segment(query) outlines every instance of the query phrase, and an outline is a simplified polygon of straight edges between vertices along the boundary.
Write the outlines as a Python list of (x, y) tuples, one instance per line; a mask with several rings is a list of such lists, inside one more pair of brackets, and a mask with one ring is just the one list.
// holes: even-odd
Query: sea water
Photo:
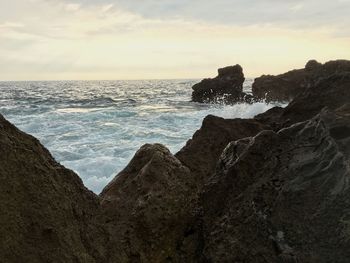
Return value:
[[(220, 116), (226, 118), (248, 118), (265, 111), (275, 105), (260, 102), (253, 104), (239, 104), (231, 106), (223, 105), (201, 104), (191, 102), (191, 86), (199, 80), (141, 80), (137, 81), (61, 81), (19, 82), (0, 82), (0, 113), (19, 128), (39, 139), (44, 146), (48, 148), (57, 161), (76, 172), (82, 179), (85, 185), (94, 192), (99, 193), (114, 176), (125, 167), (138, 149), (145, 143), (161, 143), (165, 145), (174, 153), (178, 151), (201, 125), (203, 118), (209, 114)], [(245, 91), (250, 92), (252, 80), (248, 79), (245, 83)]]

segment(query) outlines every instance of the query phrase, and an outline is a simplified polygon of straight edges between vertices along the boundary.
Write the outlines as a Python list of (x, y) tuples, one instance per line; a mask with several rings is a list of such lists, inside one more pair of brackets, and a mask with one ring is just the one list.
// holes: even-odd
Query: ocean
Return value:
[[(75, 171), (82, 179), (86, 187), (98, 194), (115, 175), (125, 167), (138, 149), (145, 143), (162, 143), (175, 153), (184, 146), (186, 142), (201, 125), (203, 118), (209, 114), (229, 118), (248, 118), (265, 111), (275, 105), (262, 102), (251, 104), (239, 104), (231, 106), (226, 105), (200, 104), (191, 102), (191, 87), (199, 80), (149, 80), (119, 81), (48, 81), (26, 82), (0, 82), (0, 113), (19, 128), (39, 139), (44, 146), (48, 148), (56, 160), (65, 166)], [(251, 89), (252, 79), (247, 79), (244, 88), (248, 93)]]

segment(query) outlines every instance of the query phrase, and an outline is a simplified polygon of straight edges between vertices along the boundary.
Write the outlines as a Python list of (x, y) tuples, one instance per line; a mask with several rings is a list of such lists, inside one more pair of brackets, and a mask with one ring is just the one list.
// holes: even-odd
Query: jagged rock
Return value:
[(186, 238), (187, 226), (193, 217), (191, 213), (194, 203), (190, 200), (196, 191), (197, 185), (187, 168), (163, 146), (159, 144), (143, 145), (125, 169), (119, 174), (114, 179), (101, 193), (102, 206), (108, 218), (106, 223), (110, 231), (112, 238), (110, 250), (118, 249), (116, 262), (165, 262), (170, 261), (183, 262), (183, 257), (190, 258), (179, 246), (182, 242), (189, 242)]
[(0, 262), (99, 262), (104, 261), (106, 252), (103, 245), (107, 237), (95, 218), (99, 211), (98, 197), (85, 188), (81, 180), (76, 174), (57, 163), (46, 149), (33, 137), (20, 131), (0, 115), (0, 238)]
[(179, 153), (174, 156), (163, 145), (145, 145), (139, 150), (126, 168), (105, 188), (101, 194), (103, 208), (108, 218), (107, 224), (112, 236), (118, 236), (110, 246), (122, 248), (117, 257), (118, 261), (126, 261), (131, 258), (136, 261), (147, 262), (163, 262), (167, 260), (178, 262), (195, 262), (199, 256), (194, 248), (198, 237), (192, 233), (195, 212), (197, 208), (198, 193), (211, 174), (215, 171), (215, 167), (222, 151), (229, 142), (249, 135), (253, 136), (267, 127), (254, 120), (227, 120), (213, 116), (209, 116), (204, 119), (202, 127)]
[(244, 76), (242, 67), (240, 65), (236, 65), (218, 69), (218, 76), (212, 79), (205, 79), (198, 83), (193, 86), (192, 101), (202, 103), (206, 102), (207, 103), (216, 102), (231, 103), (243, 101), (247, 100), (248, 102), (252, 99), (250, 95), (245, 94), (243, 91), (243, 83), (245, 79)]
[(223, 150), (229, 142), (249, 136), (253, 136), (265, 129), (270, 129), (270, 127), (258, 121), (250, 119), (226, 119), (210, 115), (204, 119), (201, 127), (178, 153), (176, 153), (176, 157), (191, 170), (192, 176), (196, 177), (196, 184), (202, 186), (214, 172), (216, 165)]
[(314, 85), (298, 95), (290, 102), (286, 108), (276, 107), (256, 116), (255, 119), (263, 123), (270, 125), (274, 130), (278, 130), (282, 128), (287, 127), (297, 122), (308, 120), (316, 115), (325, 107), (334, 110), (350, 102), (350, 72), (344, 72), (340, 73), (336, 73), (326, 78), (321, 79)]
[(257, 99), (265, 99), (268, 101), (290, 101), (296, 97), (296, 96), (314, 85), (323, 78), (327, 78), (336, 73), (350, 72), (350, 61), (344, 60), (340, 60), (330, 61), (322, 65), (322, 64), (314, 60), (310, 60), (306, 65), (304, 69), (294, 70), (288, 72), (277, 76), (268, 75), (264, 75), (258, 78), (256, 78), (252, 86), (253, 96)]
[(349, 186), (350, 174), (349, 166), (350, 156), (350, 123), (349, 112), (344, 115), (344, 109), (334, 113), (325, 111), (311, 120), (293, 125), (278, 132), (264, 131), (255, 136), (230, 143), (223, 153), (216, 172), (203, 192), (201, 200), (202, 211), (199, 215), (199, 226), (197, 230), (202, 238), (198, 243), (203, 255), (202, 262), (347, 262), (350, 255), (350, 233), (349, 228), (350, 212), (350, 190)]
[(350, 102), (350, 71), (348, 72), (336, 73), (326, 78), (321, 79), (313, 86), (297, 96), (285, 109), (282, 114), (280, 118), (286, 122), (293, 123), (300, 121), (304, 121), (311, 118), (317, 114), (325, 107), (333, 110), (338, 108), (345, 104)]

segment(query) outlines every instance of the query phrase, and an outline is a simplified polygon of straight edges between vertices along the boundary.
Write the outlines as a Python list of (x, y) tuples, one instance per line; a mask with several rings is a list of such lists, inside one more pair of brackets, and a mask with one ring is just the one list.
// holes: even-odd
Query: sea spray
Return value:
[[(0, 82), (0, 112), (21, 129), (38, 138), (52, 153), (59, 162), (78, 173), (87, 187), (97, 193), (121, 170), (123, 169), (135, 153), (143, 144), (156, 142), (164, 144), (174, 153), (178, 151), (201, 125), (203, 118), (209, 114), (220, 116), (226, 118), (249, 118), (274, 106), (263, 102), (251, 104), (219, 105), (191, 103), (191, 86), (198, 80), (147, 80), (145, 81), (66, 81), (44, 82)], [(243, 89), (248, 93), (251, 86), (252, 80), (248, 78)]]

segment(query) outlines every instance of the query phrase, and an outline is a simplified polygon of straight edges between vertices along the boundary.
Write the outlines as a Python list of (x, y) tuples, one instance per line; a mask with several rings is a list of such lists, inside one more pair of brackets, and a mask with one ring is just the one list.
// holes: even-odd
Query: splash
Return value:
[(164, 144), (174, 153), (178, 151), (201, 125), (203, 118), (209, 114), (215, 115), (226, 118), (250, 118), (276, 105), (263, 103), (226, 105), (199, 104), (190, 102), (191, 92), (191, 87), (197, 80), (158, 80), (156, 81), (83, 81), (49, 82), (0, 82), (0, 112), (21, 129), (38, 138), (51, 152), (56, 159), (64, 165), (78, 173), (87, 187), (97, 193), (120, 171), (125, 167), (135, 153), (143, 144), (156, 142)]

